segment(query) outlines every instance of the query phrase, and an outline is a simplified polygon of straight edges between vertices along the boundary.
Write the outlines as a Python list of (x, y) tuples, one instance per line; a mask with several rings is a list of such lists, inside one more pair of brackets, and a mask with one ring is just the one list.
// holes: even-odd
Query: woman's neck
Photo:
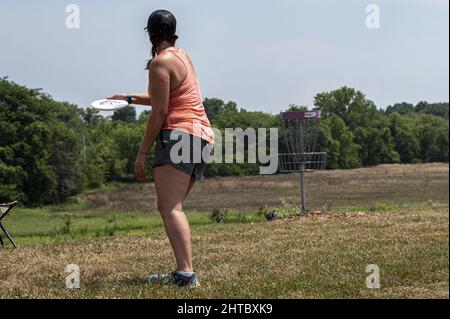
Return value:
[(161, 42), (158, 46), (156, 51), (158, 55), (161, 51), (162, 51), (174, 45), (171, 44), (167, 41), (162, 41), (164, 42)]

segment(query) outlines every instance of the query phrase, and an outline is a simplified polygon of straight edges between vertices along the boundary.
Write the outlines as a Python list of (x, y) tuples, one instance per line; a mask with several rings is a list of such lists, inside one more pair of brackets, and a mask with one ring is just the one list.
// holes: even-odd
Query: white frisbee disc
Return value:
[(127, 101), (119, 100), (115, 100), (101, 99), (103, 100), (98, 100), (93, 102), (91, 105), (94, 108), (101, 111), (115, 111), (128, 107), (129, 105)]

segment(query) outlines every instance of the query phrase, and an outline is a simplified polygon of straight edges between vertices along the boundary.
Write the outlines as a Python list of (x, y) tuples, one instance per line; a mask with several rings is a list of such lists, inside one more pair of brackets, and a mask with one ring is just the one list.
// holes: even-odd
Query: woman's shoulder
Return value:
[(170, 72), (174, 72), (176, 70), (180, 69), (181, 66), (180, 61), (184, 65), (183, 68), (184, 71), (185, 67), (192, 70), (193, 66), (192, 62), (189, 56), (183, 49), (176, 47), (170, 47), (161, 52), (152, 60), (150, 64), (150, 68), (154, 70), (157, 69), (165, 69)]
[(158, 55), (151, 60), (149, 64), (149, 69), (153, 70), (157, 68), (164, 67), (168, 65), (168, 58), (163, 55)]
[(160, 67), (169, 66), (171, 62), (175, 58), (173, 54), (173, 53), (166, 49), (151, 60), (150, 67)]

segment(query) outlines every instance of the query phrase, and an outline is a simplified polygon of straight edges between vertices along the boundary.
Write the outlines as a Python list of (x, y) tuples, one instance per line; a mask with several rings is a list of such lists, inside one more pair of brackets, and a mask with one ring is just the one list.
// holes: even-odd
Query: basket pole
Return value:
[[(305, 172), (305, 164), (303, 160), (302, 159), (300, 166), (300, 174), (301, 202), (301, 212), (304, 213), (306, 212), (305, 190), (304, 174)], [(299, 146), (300, 156), (301, 158), (304, 154), (304, 125), (303, 121), (300, 121), (299, 126), (299, 135), (300, 133), (299, 140)]]

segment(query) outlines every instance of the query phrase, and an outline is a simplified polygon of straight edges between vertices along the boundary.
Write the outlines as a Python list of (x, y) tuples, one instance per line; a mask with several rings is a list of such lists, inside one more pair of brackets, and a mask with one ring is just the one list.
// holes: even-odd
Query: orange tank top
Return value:
[(202, 138), (210, 143), (214, 143), (214, 135), (203, 105), (200, 87), (197, 77), (192, 65), (185, 52), (179, 48), (169, 47), (162, 52), (170, 52), (179, 58), (184, 64), (187, 70), (187, 76), (179, 86), (171, 91), (169, 101), (168, 112), (164, 123), (161, 129), (177, 130), (181, 130), (193, 135)]

